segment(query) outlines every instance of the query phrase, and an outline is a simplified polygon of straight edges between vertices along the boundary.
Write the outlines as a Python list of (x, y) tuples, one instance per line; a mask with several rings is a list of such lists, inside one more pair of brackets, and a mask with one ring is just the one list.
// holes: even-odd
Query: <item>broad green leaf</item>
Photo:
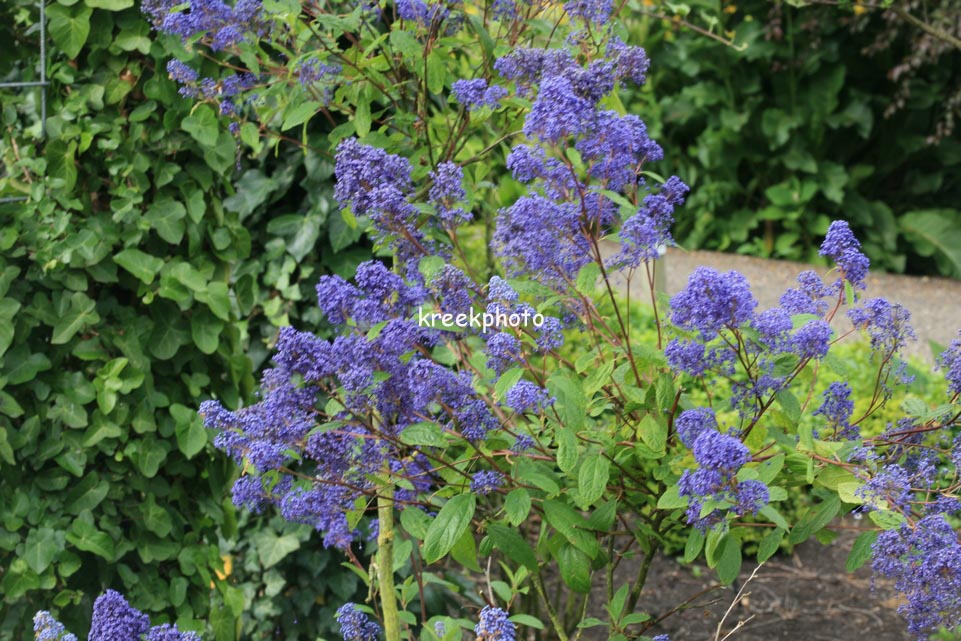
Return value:
[(75, 59), (86, 42), (90, 32), (90, 20), (92, 13), (92, 9), (83, 3), (69, 7), (59, 4), (51, 4), (47, 9), (46, 13), (49, 31), (55, 45), (61, 51), (70, 59)]
[[(82, 515), (75, 519), (66, 536), (67, 541), (78, 549), (95, 554), (109, 561), (114, 559), (114, 543), (109, 535), (98, 530), (93, 523), (91, 518), (86, 518)], [(88, 517), (90, 513), (85, 513)]]
[(793, 528), (789, 539), (792, 544), (800, 543), (806, 540), (811, 536), (829, 524), (837, 514), (840, 508), (841, 502), (837, 496), (831, 496), (820, 504), (806, 513)]
[(447, 441), (443, 434), (441, 427), (435, 423), (429, 422), (422, 422), (410, 425), (403, 430), (400, 435), (400, 441), (408, 445), (426, 447), (443, 447), (447, 445)]
[(518, 488), (511, 491), (506, 497), (504, 507), (508, 522), (516, 527), (526, 520), (530, 511), (531, 505), (531, 498), (527, 490), (522, 488)]
[(90, 472), (81, 481), (72, 487), (65, 498), (65, 507), (70, 514), (78, 514), (87, 510), (92, 510), (98, 506), (106, 496), (110, 486), (108, 480), (101, 480), (97, 472)]
[(69, 310), (54, 324), (51, 340), (52, 344), (63, 344), (69, 341), (75, 334), (88, 325), (100, 322), (100, 315), (95, 311), (96, 303), (91, 299), (81, 292), (76, 292), (71, 295)]
[(563, 581), (569, 587), (576, 592), (584, 594), (589, 593), (591, 589), (591, 580), (590, 559), (582, 551), (570, 544), (563, 544), (559, 550), (557, 556), (558, 567)]
[(447, 555), (468, 526), (474, 514), (476, 506), (476, 500), (473, 494), (460, 494), (450, 499), (441, 509), (430, 525), (425, 537), (423, 552), (425, 562), (434, 563)]
[(657, 419), (649, 413), (643, 418), (638, 428), (638, 432), (641, 439), (652, 451), (659, 452), (665, 452), (667, 436), (667, 425), (662, 421)]
[(776, 553), (785, 534), (785, 530), (779, 527), (777, 527), (766, 535), (761, 541), (758, 547), (757, 556), (758, 563), (763, 563)]
[(134, 0), (84, 0), (84, 3), (89, 7), (103, 9), (111, 11), (120, 11), (134, 6)]
[(845, 564), (846, 571), (850, 573), (855, 571), (859, 568), (872, 556), (873, 546), (879, 535), (876, 530), (869, 530), (859, 534), (854, 543)]
[(170, 412), (175, 421), (175, 430), (178, 446), (181, 452), (189, 459), (194, 456), (203, 449), (207, 442), (208, 435), (201, 418), (196, 411), (178, 403), (170, 406)]
[(502, 551), (507, 557), (532, 571), (536, 573), (538, 566), (537, 559), (529, 543), (516, 530), (499, 524), (493, 523), (487, 527), (487, 533), (491, 538), (495, 547)]
[(42, 574), (64, 548), (64, 537), (62, 533), (58, 536), (54, 529), (47, 527), (30, 530), (25, 540), (23, 557), (31, 569), (38, 574)]
[(735, 534), (731, 533), (723, 539), (716, 554), (717, 558), (716, 570), (720, 581), (723, 585), (729, 585), (736, 579), (739, 573), (742, 562), (741, 543), (739, 539)]
[(171, 244), (179, 244), (182, 240), (185, 228), (184, 218), (186, 214), (186, 209), (183, 204), (173, 199), (166, 198), (154, 202), (148, 208), (145, 219), (163, 240)]
[(557, 441), (557, 463), (562, 472), (571, 473), (576, 468), (579, 456), (577, 438), (573, 430), (563, 426), (558, 426), (555, 433), (555, 437)]
[(134, 248), (130, 248), (120, 252), (113, 257), (113, 261), (145, 284), (150, 284), (165, 262), (161, 259)]
[(579, 470), (578, 477), (578, 498), (580, 502), (580, 507), (584, 509), (592, 505), (604, 495), (610, 475), (610, 462), (601, 452), (586, 457)]
[(198, 349), (205, 354), (213, 354), (219, 346), (220, 340), (220, 336), (224, 330), (224, 322), (214, 316), (208, 311), (201, 309), (196, 309), (192, 311), (191, 322), (191, 336)]
[(217, 143), (219, 132), (217, 117), (212, 107), (205, 104), (199, 104), (190, 114), (182, 120), (181, 125), (182, 129), (192, 136), (200, 145), (207, 147), (213, 147)]

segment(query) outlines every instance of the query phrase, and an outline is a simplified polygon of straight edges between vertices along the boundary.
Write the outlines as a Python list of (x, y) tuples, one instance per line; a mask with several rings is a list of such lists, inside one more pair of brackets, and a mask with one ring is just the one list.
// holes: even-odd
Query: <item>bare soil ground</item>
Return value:
[[(673, 641), (719, 641), (741, 621), (745, 621), (743, 626), (728, 638), (732, 641), (908, 641), (914, 639), (897, 613), (898, 599), (888, 585), (877, 582), (873, 587), (869, 563), (851, 575), (844, 571), (844, 564), (854, 539), (854, 533), (845, 533), (827, 547), (812, 540), (796, 548), (793, 555), (776, 556), (765, 563), (743, 590), (748, 595), (732, 608), (718, 636), (718, 625), (754, 568), (746, 558), (741, 575), (734, 585), (711, 590), (691, 603), (688, 608), (664, 620), (653, 633), (669, 633)], [(715, 573), (705, 567), (684, 566), (673, 559), (662, 557), (655, 560), (642, 600), (643, 608), (659, 616), (698, 593), (717, 585)]]

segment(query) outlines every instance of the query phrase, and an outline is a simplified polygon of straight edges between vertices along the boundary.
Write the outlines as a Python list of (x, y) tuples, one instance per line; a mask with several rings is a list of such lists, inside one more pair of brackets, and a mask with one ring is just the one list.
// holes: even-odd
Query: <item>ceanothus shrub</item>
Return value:
[[(169, 68), (188, 98), (215, 104), (243, 139), (295, 122), (294, 110), (323, 114), (338, 126), (332, 136), (337, 198), (346, 219), (364, 227), (384, 256), (359, 266), (353, 279), (324, 275), (317, 286), (318, 304), (338, 335), (330, 341), (291, 326), (281, 331), (256, 404), (233, 413), (212, 399), (199, 407), (218, 444), (245, 470), (232, 491), (235, 503), (253, 510), (276, 509), (289, 520), (314, 526), (372, 586), (370, 604), (345, 604), (337, 614), (345, 640), (458, 639), (466, 629), (483, 641), (545, 638), (569, 641), (586, 625), (605, 625), (612, 640), (649, 639), (657, 624), (643, 609), (647, 573), (666, 536), (686, 535), (685, 561), (703, 558), (725, 584), (737, 578), (748, 526), (771, 525), (756, 554), (762, 563), (786, 540), (798, 544), (852, 509), (868, 515), (851, 566), (872, 557), (876, 574), (892, 579), (905, 600), (900, 610), (918, 638), (961, 625), (961, 545), (953, 525), (959, 512), (961, 341), (953, 343), (940, 361), (952, 395), (942, 407), (913, 404), (903, 419), (877, 436), (862, 435), (860, 427), (909, 378), (898, 352), (912, 336), (907, 309), (863, 293), (869, 264), (846, 222), (831, 223), (820, 252), (837, 266), (826, 278), (804, 271), (775, 308), (761, 311), (744, 275), (699, 267), (683, 291), (666, 302), (653, 291), (657, 262), (689, 187), (680, 179), (650, 173), (664, 154), (638, 116), (626, 113), (616, 93), (624, 83), (643, 84), (649, 63), (642, 49), (623, 42), (612, 1), (444, 3), (274, 3), (154, 0), (145, 6), (156, 27), (201, 47), (232, 70), (215, 81), (174, 60)], [(818, 371), (837, 367), (831, 346), (854, 331), (868, 335), (878, 373), (865, 410), (855, 413), (849, 385), (834, 382), (819, 398), (812, 395)], [(448, 585), (444, 572), (453, 569), (477, 582), (488, 604), (462, 594), (467, 618), (427, 614), (424, 585)], [(637, 308), (625, 303), (614, 282), (640, 278), (649, 285), (656, 345), (637, 341)], [(488, 276), (468, 243), (475, 220), (492, 222), (489, 238), (496, 276)], [(792, 523), (777, 508), (795, 486), (808, 488), (817, 503)], [(509, 172), (510, 197), (498, 203), (477, 163)], [(477, 327), (458, 321), (477, 314), (538, 318), (541, 322)], [(627, 582), (616, 581), (612, 565), (627, 555), (640, 555), (638, 576)], [(376, 540), (375, 562), (364, 568), (354, 552)], [(464, 55), (480, 38), (485, 60), (473, 69)], [(590, 602), (606, 603), (606, 620), (585, 619)], [(548, 590), (548, 576), (559, 576), (566, 591)], [(704, 388), (707, 405), (690, 401), (695, 388)]]

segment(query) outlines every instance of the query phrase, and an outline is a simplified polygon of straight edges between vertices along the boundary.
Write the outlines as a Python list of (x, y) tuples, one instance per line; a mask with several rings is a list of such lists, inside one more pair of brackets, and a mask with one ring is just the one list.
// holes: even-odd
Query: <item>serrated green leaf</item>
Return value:
[(508, 522), (516, 527), (526, 520), (530, 511), (531, 505), (531, 498), (527, 490), (522, 488), (518, 488), (511, 491), (506, 497), (504, 507)]
[(579, 507), (585, 509), (592, 505), (604, 495), (610, 475), (610, 461), (600, 453), (586, 457), (578, 472), (578, 499), (580, 503)]

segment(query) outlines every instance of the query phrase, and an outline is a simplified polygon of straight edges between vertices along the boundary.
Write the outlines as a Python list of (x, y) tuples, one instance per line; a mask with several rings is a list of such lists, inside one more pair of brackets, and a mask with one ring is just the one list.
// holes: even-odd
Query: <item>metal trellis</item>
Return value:
[[(39, 0), (40, 48), (40, 81), (6, 82), (0, 83), (0, 89), (40, 88), (41, 98), (41, 137), (45, 137), (46, 133), (47, 105), (47, 89), (48, 85), (46, 64), (47, 60), (46, 41), (45, 0)], [(29, 198), (24, 196), (0, 198), (0, 204), (23, 201)]]

